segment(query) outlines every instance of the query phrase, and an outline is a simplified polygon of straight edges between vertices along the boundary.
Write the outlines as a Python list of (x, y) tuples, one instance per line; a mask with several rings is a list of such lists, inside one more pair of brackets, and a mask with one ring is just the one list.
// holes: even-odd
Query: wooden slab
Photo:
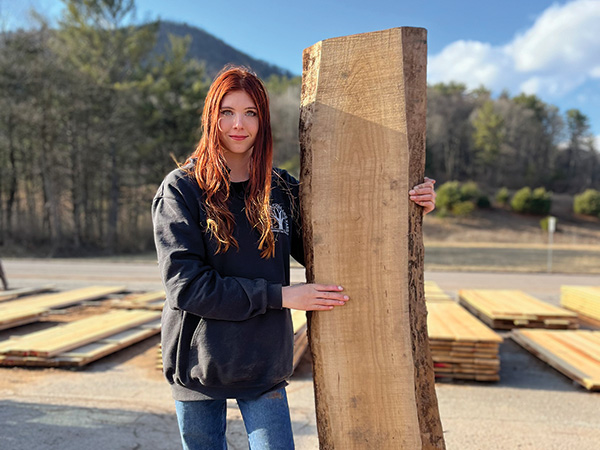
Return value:
[(600, 286), (572, 286), (566, 285), (561, 287), (561, 306), (577, 313), (580, 319), (587, 323), (600, 328)]
[(578, 328), (577, 315), (565, 309), (554, 306), (541, 301), (519, 290), (459, 290), (459, 303), (470, 311), (488, 325), (495, 329), (534, 328), (565, 329)]
[(308, 282), (342, 284), (351, 298), (346, 306), (325, 312), (312, 313), (309, 319), (309, 338), (313, 361), (318, 433), (321, 449), (440, 449), (444, 444), (435, 391), (433, 367), (428, 346), (423, 286), (422, 210), (409, 201), (408, 190), (423, 180), (425, 150), (426, 86), (426, 29), (397, 28), (390, 30), (325, 40), (304, 51), (304, 60), (300, 126), (301, 154), (301, 202)]
[(576, 330), (513, 330), (511, 335), (512, 339), (533, 354), (573, 380), (590, 390), (600, 390), (600, 331)]

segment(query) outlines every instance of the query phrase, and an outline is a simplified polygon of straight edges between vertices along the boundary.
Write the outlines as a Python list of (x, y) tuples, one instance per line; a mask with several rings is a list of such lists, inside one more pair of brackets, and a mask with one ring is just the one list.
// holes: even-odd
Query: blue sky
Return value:
[[(600, 0), (506, 0), (502, 2), (431, 0), (356, 1), (308, 0), (294, 2), (274, 1), (234, 2), (178, 0), (137, 0), (138, 22), (158, 18), (183, 22), (202, 28), (243, 52), (283, 67), (297, 74), (301, 73), (302, 50), (323, 39), (402, 26), (424, 27), (428, 29), (428, 79), (430, 83), (456, 81), (463, 82), (473, 89), (483, 84), (497, 94), (506, 89), (512, 96), (523, 92), (536, 94), (545, 101), (558, 106), (563, 111), (576, 107), (589, 117), (600, 151)], [(60, 14), (62, 3), (58, 0), (0, 0), (0, 12), (4, 19), (4, 26), (12, 27), (26, 25), (26, 10), (32, 6), (53, 19)]]

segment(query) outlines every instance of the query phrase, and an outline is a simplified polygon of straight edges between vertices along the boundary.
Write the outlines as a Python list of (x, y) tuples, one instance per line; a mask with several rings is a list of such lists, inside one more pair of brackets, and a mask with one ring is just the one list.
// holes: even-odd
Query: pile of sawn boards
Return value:
[(582, 330), (556, 330), (529, 329), (525, 330), (513, 330), (512, 339), (537, 357), (589, 390), (600, 390), (600, 331)]
[(499, 290), (485, 289), (483, 290), (459, 290), (459, 303), (492, 328), (510, 330), (515, 328), (578, 329), (577, 314), (541, 301), (519, 290)]
[(499, 355), (499, 348), (502, 338), (449, 298), (445, 299), (441, 294), (445, 295), (434, 283), (425, 283), (425, 292), (428, 314), (428, 333), (434, 368), (436, 378), (467, 379), (481, 381), (499, 381), (500, 360)]
[[(81, 366), (160, 332), (160, 312), (139, 310), (115, 310), (64, 323), (56, 324), (48, 328), (20, 336), (14, 336), (0, 343), (0, 365), (71, 366)], [(98, 299), (123, 291), (123, 287), (109, 287), (94, 286), (65, 292), (26, 297), (0, 303), (0, 326), (5, 329), (38, 321), (56, 309)]]

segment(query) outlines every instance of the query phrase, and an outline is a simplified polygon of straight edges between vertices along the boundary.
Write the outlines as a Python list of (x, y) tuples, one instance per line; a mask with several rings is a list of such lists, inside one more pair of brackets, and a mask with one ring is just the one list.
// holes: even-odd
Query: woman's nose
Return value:
[(236, 128), (241, 128), (243, 125), (243, 119), (242, 115), (238, 114), (234, 114), (233, 121), (233, 127)]

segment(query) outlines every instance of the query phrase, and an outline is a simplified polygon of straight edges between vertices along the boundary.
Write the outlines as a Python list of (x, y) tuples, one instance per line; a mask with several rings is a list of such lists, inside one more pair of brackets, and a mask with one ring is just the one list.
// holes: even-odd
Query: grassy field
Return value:
[[(514, 272), (543, 272), (593, 274), (600, 274), (600, 246), (570, 246), (566, 245), (554, 246), (550, 253), (547, 246), (535, 244), (529, 245), (525, 244), (511, 245), (506, 244), (482, 243), (473, 244), (465, 243), (456, 244), (436, 243), (429, 244), (425, 243), (425, 270), (448, 270)], [(551, 256), (550, 268), (548, 263)]]

